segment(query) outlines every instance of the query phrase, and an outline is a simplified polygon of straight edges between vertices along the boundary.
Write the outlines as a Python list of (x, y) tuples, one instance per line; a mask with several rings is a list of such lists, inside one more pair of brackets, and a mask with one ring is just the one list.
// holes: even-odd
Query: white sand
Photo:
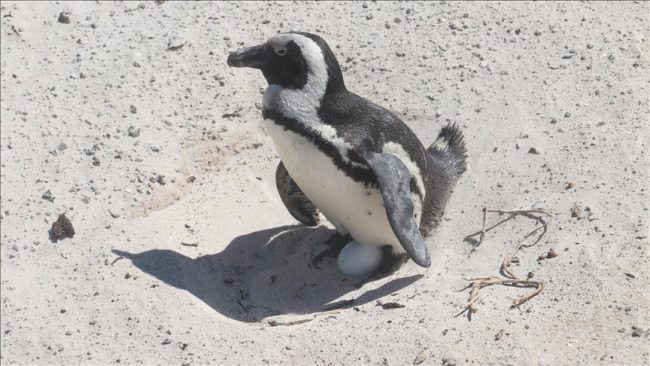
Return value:
[[(322, 3), (318, 4), (208, 3), (24, 3), (2, 2), (1, 215), (1, 360), (3, 364), (208, 364), (411, 364), (420, 353), (426, 364), (649, 364), (649, 112), (649, 3)], [(278, 160), (273, 144), (261, 130), (260, 93), (266, 84), (258, 71), (227, 68), (226, 56), (240, 46), (260, 43), (278, 31), (300, 30), (318, 33), (328, 40), (342, 65), (348, 88), (399, 113), (428, 146), (447, 119), (460, 123), (468, 145), (471, 166), (457, 186), (446, 211), (446, 219), (430, 242), (434, 262), (428, 271), (410, 263), (390, 277), (356, 289), (328, 260), (315, 269), (308, 263), (324, 246), (331, 229), (300, 227), (285, 210), (275, 190), (274, 173)], [(513, 270), (523, 277), (529, 272), (547, 284), (544, 292), (516, 310), (509, 307), (513, 299), (531, 290), (500, 287), (484, 288), (476, 315), (454, 317), (469, 301), (463, 276), (497, 275), (501, 260), (536, 222), (521, 216), (492, 229), (475, 252), (467, 236), (480, 230), (483, 208), (544, 208), (558, 215), (540, 242), (521, 253)], [(356, 302), (332, 317), (322, 316), (300, 325), (269, 327), (267, 322), (311, 319), (330, 302), (351, 299)], [(62, 211), (71, 219), (77, 235), (54, 244), (48, 240), (48, 229)], [(406, 307), (384, 311), (376, 301), (401, 303)], [(560, 253), (558, 258), (537, 262), (551, 247)], [(57, 22), (60, 11), (71, 11), (70, 25)], [(570, 217), (573, 204), (582, 208), (582, 219)], [(139, 137), (129, 137), (129, 126), (140, 129)], [(54, 202), (41, 198), (50, 189)], [(169, 42), (183, 48), (168, 52)], [(488, 225), (501, 219), (491, 214)], [(155, 181), (164, 174), (164, 186)]]

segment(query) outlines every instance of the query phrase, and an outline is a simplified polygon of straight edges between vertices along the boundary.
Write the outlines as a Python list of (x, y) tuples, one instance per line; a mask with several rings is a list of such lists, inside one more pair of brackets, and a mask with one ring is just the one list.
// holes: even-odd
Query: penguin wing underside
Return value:
[(310, 226), (317, 226), (319, 223), (318, 209), (316, 207), (306, 196), (291, 177), (282, 162), (280, 162), (276, 170), (276, 185), (282, 201), (292, 216), (305, 225)]
[(427, 245), (421, 235), (414, 217), (414, 208), (411, 196), (410, 183), (411, 175), (404, 163), (396, 156), (392, 154), (370, 152), (366, 152), (361, 155), (375, 175), (383, 198), (388, 219), (393, 231), (405, 250), (416, 263), (423, 267), (429, 267), (431, 262)]

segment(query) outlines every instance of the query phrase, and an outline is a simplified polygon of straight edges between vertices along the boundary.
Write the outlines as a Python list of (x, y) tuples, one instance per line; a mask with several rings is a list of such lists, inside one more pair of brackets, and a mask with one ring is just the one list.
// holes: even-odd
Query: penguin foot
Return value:
[(325, 243), (330, 247), (317, 255), (312, 259), (312, 265), (317, 265), (321, 263), (325, 258), (337, 258), (345, 246), (352, 240), (351, 236), (347, 234), (342, 236), (339, 232), (335, 232)]

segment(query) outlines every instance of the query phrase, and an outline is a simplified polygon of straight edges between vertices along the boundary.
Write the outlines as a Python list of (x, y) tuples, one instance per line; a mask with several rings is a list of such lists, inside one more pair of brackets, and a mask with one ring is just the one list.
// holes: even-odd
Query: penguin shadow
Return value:
[[(334, 258), (327, 258), (318, 264), (312, 264), (312, 259), (328, 247), (324, 244), (336, 231), (324, 227), (310, 228), (303, 226), (284, 226), (254, 232), (237, 237), (220, 253), (191, 258), (171, 250), (152, 249), (138, 254), (114, 249), (115, 254), (131, 260), (132, 264), (144, 272), (173, 287), (185, 290), (224, 316), (241, 322), (257, 322), (267, 317), (288, 314), (309, 314), (333, 309), (346, 309), (377, 300), (410, 285), (423, 276), (418, 275), (401, 278), (382, 279), (383, 284), (365, 292), (359, 286), (360, 278), (346, 277), (338, 272)], [(353, 291), (359, 291), (356, 297), (334, 301)]]

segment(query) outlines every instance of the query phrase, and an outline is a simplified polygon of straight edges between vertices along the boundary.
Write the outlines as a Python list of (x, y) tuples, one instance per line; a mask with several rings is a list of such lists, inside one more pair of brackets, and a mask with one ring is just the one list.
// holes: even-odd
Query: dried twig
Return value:
[(307, 318), (303, 319), (286, 322), (284, 322), (273, 320), (268, 320), (267, 323), (271, 326), (289, 326), (301, 324), (314, 320), (314, 318)]
[(171, 41), (169, 41), (168, 44), (167, 50), (170, 51), (175, 51), (179, 50), (185, 46), (187, 42), (183, 42), (182, 44), (174, 45), (173, 46)]
[(473, 313), (478, 312), (477, 303), (480, 297), (479, 292), (481, 288), (493, 285), (499, 285), (519, 287), (535, 287), (536, 291), (528, 295), (520, 297), (514, 300), (512, 307), (519, 306), (538, 294), (544, 289), (544, 283), (540, 281), (513, 279), (502, 279), (495, 277), (481, 277), (477, 278), (465, 278), (465, 280), (472, 282), (472, 289), (469, 303), (465, 309), (461, 313), (468, 309)]
[(477, 245), (477, 246), (481, 244), (483, 241), (485, 236), (486, 226), (487, 211), (487, 207), (483, 207), (482, 211), (483, 211), (482, 229), (481, 229), (479, 241)]
[(554, 216), (553, 215), (544, 210), (540, 209), (532, 209), (510, 210), (505, 210), (487, 209), (487, 213), (488, 212), (503, 214), (512, 214), (516, 215), (521, 214), (542, 214), (552, 218)]
[[(502, 214), (521, 215), (540, 214), (551, 218), (525, 235), (522, 241), (520, 241), (514, 249), (513, 253), (504, 257), (501, 265), (500, 272), (505, 278), (491, 277), (465, 278), (465, 280), (470, 281), (471, 290), (469, 304), (457, 315), (459, 315), (469, 310), (471, 314), (478, 311), (477, 304), (480, 297), (480, 289), (492, 285), (499, 285), (519, 287), (535, 287), (535, 291), (527, 295), (516, 298), (513, 302), (512, 307), (518, 306), (529, 300), (543, 291), (544, 287), (544, 281), (522, 280), (510, 269), (510, 265), (518, 252), (524, 247), (525, 240), (537, 232), (542, 229), (546, 230), (550, 222), (554, 219), (553, 215), (544, 210), (539, 209), (517, 210), (500, 210), (488, 209), (484, 206), (482, 227), (480, 234), (479, 244), (481, 244), (484, 238), (486, 230), (486, 217), (488, 212)], [(539, 239), (536, 242), (527, 246), (535, 244)], [(540, 237), (544, 235), (544, 231)]]
[(124, 257), (120, 256), (118, 257), (111, 262), (111, 265), (113, 265), (118, 261), (122, 259), (124, 259)]
[(305, 318), (289, 321), (284, 321), (272, 319), (266, 322), (271, 326), (290, 326), (302, 324), (315, 320), (317, 317), (326, 316), (333, 316), (340, 313), (340, 310), (336, 310), (332, 311), (327, 311), (315, 314), (310, 318)]
[(181, 242), (180, 244), (184, 246), (194, 247), (198, 247), (198, 243), (189, 243)]

